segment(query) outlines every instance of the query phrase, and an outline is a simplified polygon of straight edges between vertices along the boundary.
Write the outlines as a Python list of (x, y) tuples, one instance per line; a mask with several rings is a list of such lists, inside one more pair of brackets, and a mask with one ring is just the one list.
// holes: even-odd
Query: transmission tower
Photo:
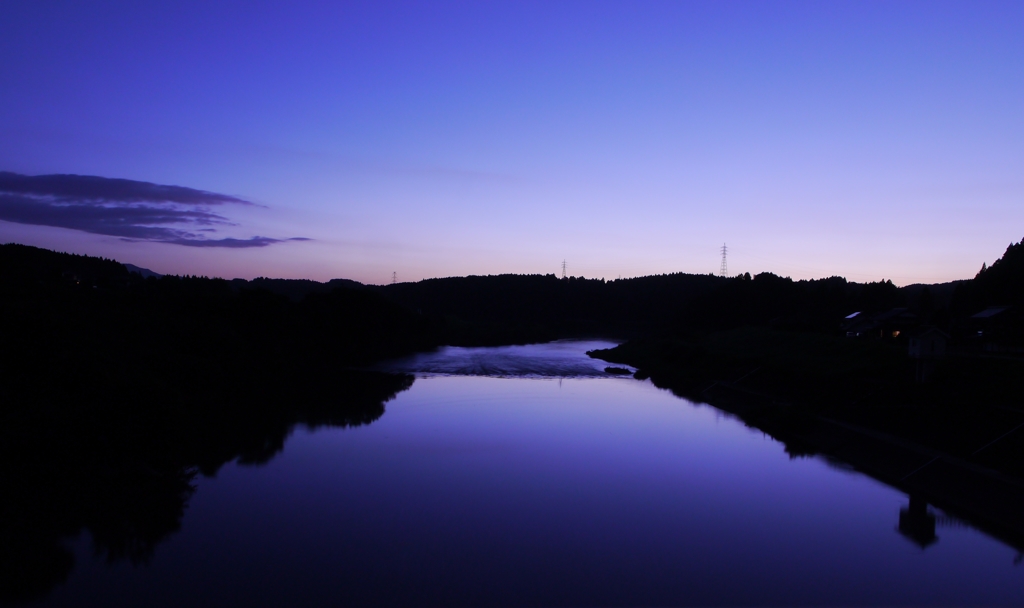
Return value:
[(392, 279), (391, 284), (393, 285), (397, 283), (397, 272), (393, 272), (392, 275)]
[(727, 260), (727, 246), (723, 242), (723, 246), (721, 247), (721, 251), (722, 259), (721, 257), (720, 276), (723, 277), (728, 277)]
[(566, 269), (566, 262), (567, 261), (563, 260), (562, 265), (562, 279), (566, 279), (567, 278)]

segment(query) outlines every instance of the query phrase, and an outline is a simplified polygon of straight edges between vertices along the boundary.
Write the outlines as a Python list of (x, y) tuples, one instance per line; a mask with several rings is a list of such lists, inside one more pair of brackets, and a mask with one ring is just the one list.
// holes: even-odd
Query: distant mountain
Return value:
[(288, 297), (291, 301), (296, 302), (302, 301), (307, 295), (327, 293), (339, 288), (360, 289), (366, 287), (361, 283), (346, 279), (334, 279), (325, 283), (304, 279), (274, 279), (263, 277), (259, 277), (249, 281), (242, 279), (235, 279), (231, 281), (232, 286), (238, 289), (260, 289)]
[[(905, 294), (908, 302), (913, 303), (918, 302), (921, 297), (931, 298), (935, 307), (940, 308), (949, 308), (955, 291), (958, 286), (970, 280), (968, 279), (936, 284), (912, 284), (901, 287), (900, 291)], [(924, 296), (927, 291), (928, 296)]]
[(41, 286), (75, 285), (90, 287), (105, 287), (126, 285), (131, 276), (126, 266), (115, 261), (102, 258), (56, 252), (39, 248), (17, 244), (0, 244), (0, 288), (7, 291), (32, 285), (37, 288)]
[(481, 326), (515, 326), (522, 333), (560, 337), (610, 334), (622, 337), (650, 332), (718, 330), (751, 325), (766, 325), (811, 331), (837, 331), (840, 319), (856, 311), (878, 311), (906, 305), (906, 296), (889, 281), (873, 283), (853, 283), (839, 277), (810, 281), (798, 281), (768, 273), (730, 277), (679, 273), (610, 281), (578, 277), (558, 278), (553, 275), (508, 275), (457, 277), (383, 286), (373, 288), (405, 306), (434, 318), (444, 318), (450, 328), (466, 324)]
[(148, 278), (150, 277), (159, 278), (165, 275), (155, 272), (148, 269), (136, 266), (132, 264), (125, 263), (124, 265), (129, 272), (141, 275), (144, 278)]

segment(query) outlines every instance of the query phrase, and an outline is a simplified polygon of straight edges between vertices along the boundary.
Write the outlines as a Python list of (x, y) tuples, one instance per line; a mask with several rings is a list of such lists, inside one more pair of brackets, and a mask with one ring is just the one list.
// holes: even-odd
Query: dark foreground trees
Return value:
[(37, 598), (67, 577), (74, 563), (65, 541), (87, 529), (99, 552), (111, 560), (147, 561), (157, 544), (179, 528), (197, 474), (214, 474), (226, 461), (265, 462), (276, 454), (295, 425), (356, 425), (369, 423), (383, 415), (385, 402), (412, 384), (409, 376), (361, 372), (349, 368), (434, 344), (421, 317), (370, 293), (341, 289), (297, 303), (263, 290), (233, 289), (226, 281), (172, 276), (144, 280), (115, 262), (9, 245), (0, 247), (0, 345), (5, 363), (0, 369), (0, 480), (5, 496), (0, 503), (0, 602)]

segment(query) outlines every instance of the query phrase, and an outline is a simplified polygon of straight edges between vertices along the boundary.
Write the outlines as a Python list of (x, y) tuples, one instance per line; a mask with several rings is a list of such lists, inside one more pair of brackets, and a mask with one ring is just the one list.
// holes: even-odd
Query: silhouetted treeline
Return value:
[(950, 333), (965, 326), (964, 320), (989, 305), (1023, 305), (1020, 285), (1009, 278), (1023, 256), (1020, 245), (1011, 245), (1002, 259), (972, 279), (932, 285), (915, 284), (900, 288), (887, 280), (857, 284), (838, 276), (815, 280), (795, 280), (770, 273), (729, 277), (678, 273), (609, 281), (578, 277), (558, 278), (554, 275), (494, 275), (427, 279), (419, 282), (377, 286), (339, 279), (324, 283), (314, 281), (258, 278), (248, 282), (237, 278), (226, 283), (237, 292), (257, 289), (287, 297), (292, 303), (335, 291), (340, 287), (380, 295), (421, 317), (437, 343), (460, 345), (488, 345), (545, 341), (560, 338), (593, 335), (643, 336), (668, 332), (721, 331), (748, 326), (840, 334), (844, 317), (858, 311), (867, 315), (904, 307), (920, 324), (937, 326)]
[(1024, 305), (1024, 241), (1009, 246), (1001, 258), (995, 261), (991, 267), (986, 267), (984, 264), (973, 280), (961, 282), (953, 296), (953, 306), (959, 312), (968, 312), (985, 306), (998, 305), (1017, 306)]
[(288, 297), (291, 301), (298, 302), (302, 300), (308, 295), (329, 293), (339, 288), (358, 289), (365, 287), (361, 283), (345, 279), (334, 279), (324, 283), (310, 280), (294, 279), (275, 279), (263, 277), (259, 277), (250, 281), (242, 279), (234, 279), (229, 282), (236, 290), (257, 289), (267, 291)]
[(36, 323), (32, 331), (43, 331), (42, 340), (32, 339), (45, 351), (48, 344), (74, 344), (73, 337), (119, 344), (118, 354), (135, 349), (154, 349), (205, 358), (224, 364), (218, 355), (228, 352), (255, 366), (286, 357), (290, 366), (329, 364), (360, 364), (430, 346), (436, 343), (423, 316), (392, 302), (369, 290), (349, 287), (359, 285), (349, 281), (334, 281), (306, 297), (289, 298), (263, 287), (268, 284), (307, 282), (260, 279), (251, 282), (193, 277), (166, 276), (144, 279), (111, 260), (64, 254), (18, 245), (0, 245), (0, 307), (21, 320), (7, 329), (16, 333), (21, 324)]
[(446, 330), (444, 335), (450, 343), (468, 344), (539, 340), (585, 335), (609, 334), (626, 336), (680, 330), (716, 331), (749, 325), (764, 325), (813, 331), (839, 331), (839, 320), (856, 310), (880, 310), (906, 304), (906, 295), (889, 281), (860, 284), (836, 277), (810, 281), (795, 281), (768, 273), (729, 278), (679, 273), (611, 281), (572, 277), (560, 280), (553, 275), (502, 275), (433, 279), (374, 288), (393, 300), (418, 311)]
[[(715, 290), (694, 297), (685, 309), (691, 317), (674, 330), (648, 332), (618, 347), (598, 354), (604, 360), (632, 365), (664, 385), (697, 400), (711, 383), (721, 386), (743, 377), (743, 390), (770, 397), (774, 402), (797, 404), (838, 417), (905, 434), (925, 429), (941, 406), (961, 414), (966, 407), (980, 420), (981, 405), (1019, 408), (1024, 402), (1024, 316), (1024, 244), (1010, 244), (1004, 256), (971, 280), (899, 290), (887, 282), (857, 285), (838, 279), (796, 282), (765, 275), (730, 280)], [(896, 405), (929, 410), (910, 425), (898, 426)], [(947, 424), (950, 435), (941, 441), (952, 444), (966, 437), (963, 426)], [(939, 350), (910, 349), (913, 340), (927, 340)], [(848, 320), (842, 316), (851, 311), (862, 311)], [(869, 312), (901, 306), (872, 316)]]
[[(1002, 305), (1017, 309), (1024, 307), (1024, 244), (1011, 244), (1002, 258), (972, 279), (932, 285), (915, 284), (900, 288), (888, 280), (865, 283), (852, 282), (840, 277), (798, 281), (768, 273), (727, 277), (678, 273), (608, 281), (575, 277), (561, 279), (551, 275), (509, 275), (454, 277), (382, 286), (364, 286), (428, 317), (446, 343), (466, 345), (524, 342), (585, 335), (654, 336), (669, 333), (715, 332), (754, 326), (838, 335), (844, 332), (843, 319), (856, 311), (866, 316), (905, 307), (904, 319), (913, 317), (913, 326), (935, 326), (957, 337), (973, 325), (968, 319), (987, 307)], [(1012, 312), (1001, 317), (1005, 323), (1020, 327), (1024, 319)], [(1016, 343), (1024, 344), (1024, 336), (1017, 336)], [(1014, 344), (1009, 333), (1002, 337)]]
[(950, 324), (950, 303), (955, 283), (898, 288), (890, 281), (855, 283), (840, 277), (798, 281), (768, 273), (726, 277), (677, 273), (608, 281), (575, 277), (560, 279), (552, 275), (508, 275), (443, 278), (376, 287), (366, 286), (429, 318), (447, 343), (466, 345), (538, 341), (586, 335), (613, 335), (628, 337), (681, 332), (712, 332), (751, 326), (835, 334), (840, 333), (844, 317), (854, 312), (875, 313), (904, 306), (925, 323)]
[(88, 529), (98, 552), (111, 560), (146, 561), (158, 543), (178, 529), (197, 474), (214, 474), (225, 462), (261, 463), (278, 453), (295, 424), (348, 426), (369, 423), (383, 415), (384, 402), (412, 383), (410, 376), (349, 371), (344, 368), (434, 345), (423, 318), (366, 290), (337, 289), (295, 302), (265, 290), (233, 288), (228, 281), (190, 277), (140, 278), (117, 262), (14, 245), (0, 246), (0, 337), (5, 363), (0, 368), (0, 485), (5, 491), (0, 505), (0, 601), (19, 601), (41, 596), (68, 576), (74, 562), (65, 540)]
[[(611, 281), (549, 275), (509, 275), (453, 277), (375, 287), (341, 279), (328, 282), (259, 278), (251, 281), (169, 276), (145, 279), (110, 260), (60, 254), (16, 245), (4, 246), (0, 259), (3, 289), (44, 299), (46, 307), (65, 301), (73, 315), (84, 315), (91, 306), (118, 320), (116, 333), (135, 327), (139, 338), (166, 340), (172, 349), (194, 349), (199, 357), (214, 355), (219, 347), (238, 350), (232, 360), (255, 366), (265, 353), (291, 353), (288, 359), (306, 358), (304, 365), (317, 365), (328, 359), (336, 363), (358, 364), (439, 344), (473, 345), (533, 342), (583, 335), (637, 336), (720, 331), (752, 326), (835, 334), (843, 332), (843, 319), (855, 311), (867, 315), (901, 307), (920, 324), (937, 326), (948, 332), (971, 325), (964, 320), (989, 305), (1024, 305), (1020, 278), (1024, 247), (1012, 244), (1004, 257), (969, 281), (898, 288), (889, 281), (854, 283), (840, 277), (798, 281), (768, 273), (730, 277), (678, 273)], [(64, 327), (63, 332), (85, 332), (82, 327)]]

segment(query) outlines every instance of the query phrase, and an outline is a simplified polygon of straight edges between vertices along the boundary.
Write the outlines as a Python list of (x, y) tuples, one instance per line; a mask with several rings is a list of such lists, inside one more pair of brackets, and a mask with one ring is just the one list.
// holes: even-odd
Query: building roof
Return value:
[(905, 316), (910, 317), (916, 316), (911, 313), (909, 313), (907, 308), (903, 307), (899, 308), (894, 308), (890, 310), (873, 315), (873, 320), (883, 321)]
[(971, 317), (973, 319), (981, 319), (990, 318), (999, 314), (1009, 309), (1009, 306), (997, 306), (993, 307), (990, 307), (976, 314)]
[(916, 332), (912, 336), (912, 338), (920, 339), (925, 338), (936, 338), (949, 339), (950, 337), (946, 332), (934, 327), (928, 327)]

